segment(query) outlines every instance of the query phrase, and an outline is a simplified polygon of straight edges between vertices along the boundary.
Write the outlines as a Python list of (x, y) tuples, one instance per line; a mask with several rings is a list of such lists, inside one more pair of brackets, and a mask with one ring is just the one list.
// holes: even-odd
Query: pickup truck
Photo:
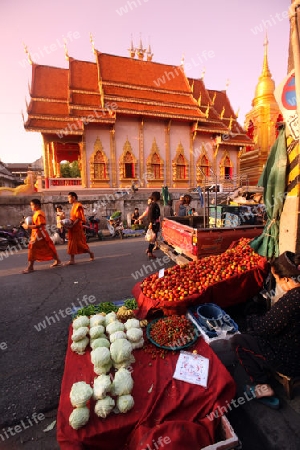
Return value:
[(161, 250), (177, 263), (181, 265), (208, 255), (219, 254), (223, 252), (230, 247), (231, 243), (238, 240), (243, 237), (247, 237), (251, 239), (261, 234), (264, 228), (264, 224), (252, 225), (242, 225), (234, 227), (207, 228), (203, 228), (203, 217), (199, 216), (187, 216), (183, 217), (176, 216), (172, 217), (166, 217), (162, 219), (161, 228), (162, 239), (159, 245)]

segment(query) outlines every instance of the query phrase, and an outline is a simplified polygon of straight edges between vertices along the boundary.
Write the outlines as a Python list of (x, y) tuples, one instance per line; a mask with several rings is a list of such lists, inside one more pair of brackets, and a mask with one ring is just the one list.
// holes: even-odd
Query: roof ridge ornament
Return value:
[(27, 59), (30, 65), (34, 64), (33, 63), (33, 61), (32, 61), (30, 53), (29, 53), (27, 45), (26, 46), (24, 42), (23, 44), (25, 53), (26, 53), (27, 57)]
[(203, 68), (201, 76), (201, 79), (203, 82), (204, 78), (206, 72), (206, 69), (204, 68)]
[(64, 46), (65, 58), (68, 62), (70, 58), (69, 57), (67, 46), (67, 42), (65, 38), (64, 41)]
[(92, 46), (92, 51), (94, 55), (95, 53), (95, 48), (94, 39), (92, 34), (91, 31), (89, 35), (90, 37), (90, 42)]
[(138, 50), (134, 47), (133, 43), (132, 34), (131, 37), (131, 45), (129, 49), (128, 50), (130, 54), (131, 59), (132, 58), (135, 58), (136, 50)]

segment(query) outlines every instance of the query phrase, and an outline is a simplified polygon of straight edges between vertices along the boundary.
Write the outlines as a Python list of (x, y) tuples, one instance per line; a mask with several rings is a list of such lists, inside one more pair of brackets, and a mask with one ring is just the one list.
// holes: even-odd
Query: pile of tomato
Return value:
[(141, 284), (141, 289), (144, 295), (152, 299), (158, 299), (161, 301), (181, 301), (194, 294), (199, 295), (209, 286), (237, 275), (241, 274), (258, 266), (262, 258), (250, 247), (248, 238), (241, 238), (232, 248), (228, 249), (222, 254), (209, 256), (182, 266), (177, 265), (164, 271), (164, 276), (160, 278), (157, 272), (145, 278)]

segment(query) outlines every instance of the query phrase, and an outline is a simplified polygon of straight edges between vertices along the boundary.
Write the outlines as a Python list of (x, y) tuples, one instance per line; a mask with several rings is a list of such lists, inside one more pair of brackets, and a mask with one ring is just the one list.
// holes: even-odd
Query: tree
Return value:
[(68, 161), (66, 162), (62, 162), (60, 165), (61, 173), (61, 177), (64, 178), (77, 178), (81, 176), (80, 171), (78, 164), (78, 162), (77, 160), (70, 163)]

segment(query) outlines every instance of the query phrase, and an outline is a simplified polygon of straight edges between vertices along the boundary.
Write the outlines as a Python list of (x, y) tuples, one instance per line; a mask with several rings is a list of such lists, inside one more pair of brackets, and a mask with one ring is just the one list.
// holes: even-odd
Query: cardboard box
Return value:
[(239, 440), (226, 416), (223, 415), (221, 418), (220, 424), (216, 431), (216, 442), (213, 444), (205, 447), (200, 450), (229, 450), (236, 449), (241, 447)]

